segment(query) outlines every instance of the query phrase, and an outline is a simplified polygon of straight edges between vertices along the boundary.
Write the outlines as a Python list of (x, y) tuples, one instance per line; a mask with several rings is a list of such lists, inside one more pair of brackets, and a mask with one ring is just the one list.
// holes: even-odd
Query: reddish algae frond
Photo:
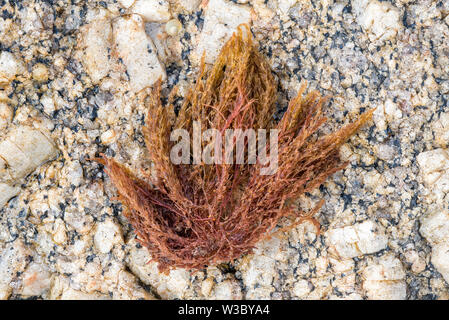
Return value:
[[(144, 131), (146, 146), (153, 161), (157, 179), (147, 176), (142, 180), (111, 158), (105, 157), (102, 161), (119, 194), (119, 199), (125, 206), (125, 214), (135, 229), (139, 242), (149, 250), (153, 260), (157, 262), (161, 272), (176, 267), (191, 269), (201, 269), (208, 265), (230, 261), (250, 252), (258, 242), (266, 238), (282, 217), (290, 217), (294, 225), (310, 217), (320, 206), (308, 213), (299, 212), (292, 201), (322, 184), (328, 177), (347, 165), (339, 159), (339, 147), (371, 117), (373, 110), (364, 113), (358, 121), (343, 127), (334, 133), (318, 138), (314, 134), (327, 119), (322, 115), (322, 107), (325, 100), (315, 91), (304, 95), (305, 86), (302, 87), (297, 97), (290, 102), (287, 110), (280, 121), (276, 123), (272, 118), (275, 110), (276, 86), (269, 65), (253, 43), (248, 26), (241, 26), (226, 44), (212, 67), (208, 69), (202, 61), (197, 80), (185, 97), (180, 112), (176, 116), (171, 98), (165, 106), (161, 101), (161, 82), (157, 83), (144, 100), (148, 110)], [(198, 121), (203, 129), (215, 128), (222, 132), (226, 129), (278, 129), (278, 169), (274, 175), (260, 175), (261, 163), (249, 164), (247, 160), (242, 164), (173, 164), (170, 159), (170, 150), (177, 143), (170, 141), (170, 133), (176, 129), (185, 129), (192, 134), (194, 121)], [(210, 142), (202, 142), (203, 148)]]

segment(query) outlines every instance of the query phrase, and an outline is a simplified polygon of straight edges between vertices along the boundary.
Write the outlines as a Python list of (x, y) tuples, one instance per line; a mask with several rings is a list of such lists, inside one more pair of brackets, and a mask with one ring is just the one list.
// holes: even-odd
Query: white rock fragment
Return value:
[(374, 253), (386, 248), (388, 241), (388, 239), (381, 227), (372, 221), (368, 220), (367, 221), (350, 226), (340, 228), (332, 229), (326, 232), (326, 237), (331, 248), (334, 248), (339, 257), (344, 259), (351, 258), (367, 254)]
[(87, 25), (80, 28), (82, 39), (80, 42), (83, 50), (83, 57), (82, 62), (91, 78), (92, 78), (93, 83), (97, 83), (109, 73), (112, 64), (110, 54), (111, 54), (112, 34), (112, 27), (109, 19), (103, 18), (104, 19), (95, 20)]
[(304, 279), (299, 279), (293, 286), (293, 291), (292, 291), (295, 296), (299, 298), (302, 298), (308, 295), (311, 290), (311, 285), (308, 281)]
[(384, 144), (380, 144), (375, 147), (376, 154), (378, 158), (383, 160), (388, 161), (392, 160), (397, 153), (394, 147), (390, 145)]
[(60, 245), (63, 244), (67, 241), (67, 237), (66, 228), (64, 221), (61, 219), (57, 219), (54, 224), (53, 229), (53, 242)]
[(0, 143), (0, 207), (6, 204), (7, 201), (19, 193), (20, 189), (17, 179), (19, 180), (36, 169), (39, 166), (56, 155), (57, 150), (47, 137), (38, 130), (25, 126), (19, 126), (12, 129), (8, 134), (5, 140)]
[(364, 0), (361, 1), (357, 0), (353, 0), (352, 3), (357, 16), (357, 21), (365, 31), (369, 33), (370, 40), (385, 40), (390, 39), (395, 36), (401, 27), (400, 18), (400, 12), (397, 8), (386, 2), (382, 2), (375, 0), (368, 1)]
[(13, 115), (13, 111), (11, 107), (7, 104), (3, 102), (0, 102), (0, 130), (2, 130), (6, 128), (12, 120)]
[(114, 290), (113, 295), (113, 299), (118, 300), (118, 299), (123, 300), (138, 299), (153, 300), (156, 298), (152, 294), (148, 292), (139, 285), (136, 277), (130, 273), (123, 270), (120, 270), (118, 277), (117, 286), (117, 290)]
[(213, 299), (220, 300), (238, 300), (242, 299), (242, 294), (241, 289), (239, 283), (235, 280), (224, 280), (226, 281), (219, 282), (214, 288), (214, 290)]
[(391, 99), (387, 99), (384, 104), (379, 105), (374, 112), (373, 117), (374, 122), (376, 126), (379, 130), (385, 130), (387, 127), (387, 123), (392, 123), (399, 121), (402, 117), (402, 112), (396, 103), (394, 103)]
[(403, 118), (402, 117), (402, 112), (399, 108), (396, 103), (394, 103), (391, 99), (387, 99), (385, 102), (384, 106), (384, 110), (387, 120), (390, 121)]
[(159, 58), (162, 63), (163, 64), (169, 60), (169, 58), (173, 53), (169, 47), (169, 40), (167, 37), (167, 32), (166, 27), (169, 22), (165, 24), (155, 23), (145, 23), (145, 33), (149, 36), (155, 47)]
[(79, 161), (77, 160), (73, 160), (75, 161), (70, 161), (64, 168), (64, 172), (63, 170), (64, 175), (68, 180), (68, 182), (76, 187), (80, 186), (83, 181), (83, 170), (81, 165)]
[(387, 254), (379, 258), (374, 259), (367, 267), (363, 269), (362, 275), (363, 279), (363, 288), (368, 299), (377, 300), (402, 300), (406, 299), (406, 290), (405, 273), (401, 261), (390, 254)]
[(298, 1), (299, 0), (282, 0), (278, 1), (278, 7), (282, 15), (288, 15), (288, 13), (289, 9), (295, 5)]
[(33, 78), (33, 79), (39, 82), (44, 82), (48, 80), (49, 76), (49, 72), (48, 67), (44, 64), (42, 63), (38, 63), (33, 66), (32, 74)]
[(92, 228), (93, 223), (93, 219), (91, 215), (87, 215), (82, 212), (79, 210), (75, 210), (68, 208), (70, 209), (66, 209), (65, 213), (64, 220), (67, 224), (76, 230), (77, 232), (81, 234), (85, 234), (89, 233)]
[(212, 277), (208, 277), (208, 278), (204, 280), (201, 284), (201, 292), (203, 296), (208, 297), (209, 297), (213, 287), (214, 287), (214, 278)]
[(130, 248), (127, 265), (130, 269), (142, 282), (155, 288), (158, 294), (164, 299), (183, 299), (190, 282), (190, 272), (184, 269), (173, 269), (167, 274), (159, 273), (156, 262), (149, 262), (151, 258), (147, 250), (141, 247), (140, 248), (136, 247), (136, 242), (134, 238), (127, 244)]
[(417, 159), (425, 185), (437, 195), (441, 195), (449, 192), (449, 154), (447, 150), (441, 148), (437, 149), (420, 153), (417, 157)]
[(123, 242), (121, 231), (118, 225), (109, 219), (104, 222), (100, 223), (97, 227), (96, 232), (94, 236), (94, 243), (97, 250), (102, 253), (107, 253), (111, 251), (114, 245), (118, 244)]
[(449, 112), (445, 112), (447, 113), (441, 113), (439, 119), (436, 121), (432, 123), (432, 128), (435, 132), (435, 138), (437, 143), (442, 146), (449, 146)]
[(20, 191), (20, 187), (18, 186), (11, 186), (10, 184), (4, 183), (0, 183), (0, 208), (4, 206), (10, 199), (17, 195)]
[(130, 82), (131, 90), (137, 92), (144, 88), (153, 85), (159, 78), (166, 79), (165, 67), (159, 61), (155, 47), (150, 38), (146, 35), (143, 21), (140, 16), (134, 14), (126, 17), (119, 17), (113, 24), (113, 32), (117, 54), (122, 60), (127, 70)]
[(269, 240), (260, 242), (256, 247), (253, 254), (244, 256), (237, 268), (241, 273), (242, 282), (247, 293), (245, 297), (247, 299), (269, 299), (274, 290), (273, 283), (278, 274), (276, 268), (276, 262), (287, 263), (288, 252), (282, 246), (282, 242), (278, 237), (273, 237)]
[(432, 248), (432, 254), (431, 261), (432, 263), (435, 267), (441, 274), (447, 283), (449, 284), (449, 244), (446, 239), (446, 243), (442, 243), (434, 246)]
[(182, 29), (182, 25), (179, 20), (175, 19), (171, 19), (173, 20), (168, 21), (165, 26), (165, 31), (171, 36), (176, 36)]
[(235, 4), (228, 1), (220, 0), (210, 0), (207, 6), (204, 20), (204, 24), (196, 51), (196, 59), (199, 61), (202, 56), (203, 52), (205, 52), (205, 63), (213, 63), (218, 55), (223, 45), (230, 37), (240, 24), (245, 23), (249, 24), (251, 19), (250, 7)]
[(130, 11), (133, 13), (138, 14), (147, 22), (164, 22), (168, 21), (171, 17), (169, 10), (169, 3), (165, 0), (136, 0)]
[(445, 280), (449, 283), (449, 211), (441, 209), (433, 211), (425, 215), (421, 220), (421, 225), (420, 232), (432, 246), (432, 253), (431, 262), (442, 275)]
[(31, 263), (22, 275), (23, 283), (20, 294), (24, 296), (40, 296), (46, 293), (50, 289), (51, 281), (51, 275), (48, 269), (45, 265), (36, 263)]
[(411, 270), (416, 274), (420, 273), (424, 271), (426, 267), (426, 261), (419, 255), (417, 251), (413, 250), (409, 250), (404, 253), (404, 256), (406, 260), (410, 265), (411, 263)]
[(30, 7), (24, 6), (18, 13), (18, 15), (23, 23), (22, 24), (22, 29), (25, 33), (35, 35), (35, 36), (42, 30), (43, 26), (41, 21), (35, 9)]
[(13, 80), (14, 80), (15, 76), (24, 72), (26, 72), (22, 62), (15, 58), (13, 54), (7, 51), (2, 51), (0, 54), (0, 84), (8, 83)]
[(435, 210), (425, 215), (421, 218), (421, 222), (420, 233), (433, 245), (439, 244), (445, 242), (449, 242), (449, 212), (442, 210)]
[(0, 300), (4, 300), (8, 298), (12, 292), (11, 281), (16, 277), (18, 272), (22, 272), (25, 268), (27, 263), (26, 261), (26, 257), (29, 253), (26, 247), (20, 241), (16, 241), (4, 248), (0, 247)]
[(114, 130), (113, 129), (109, 129), (101, 134), (100, 138), (103, 144), (110, 144), (116, 141), (117, 136)]
[(21, 178), (35, 170), (39, 166), (56, 155), (57, 151), (52, 142), (41, 132), (27, 126), (19, 126), (14, 128), (9, 132), (8, 136), (4, 141), (0, 142), (0, 180), (7, 181), (14, 181)]

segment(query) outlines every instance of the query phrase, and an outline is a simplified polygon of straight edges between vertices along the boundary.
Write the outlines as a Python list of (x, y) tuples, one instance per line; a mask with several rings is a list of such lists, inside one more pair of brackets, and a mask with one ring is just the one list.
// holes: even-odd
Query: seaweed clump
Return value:
[[(145, 142), (154, 165), (156, 178), (149, 175), (141, 179), (115, 160), (104, 156), (102, 160), (108, 174), (118, 190), (120, 200), (125, 206), (125, 214), (134, 228), (139, 242), (146, 247), (162, 272), (176, 266), (191, 269), (201, 269), (208, 265), (230, 261), (250, 252), (258, 242), (268, 236), (281, 218), (288, 217), (293, 226), (314, 214), (320, 206), (307, 213), (301, 212), (295, 207), (293, 200), (323, 183), (325, 179), (346, 166), (339, 157), (339, 147), (371, 116), (372, 112), (366, 112), (355, 122), (345, 126), (333, 133), (318, 138), (315, 133), (327, 121), (321, 112), (325, 99), (315, 91), (305, 94), (304, 84), (296, 97), (291, 101), (281, 120), (276, 123), (273, 119), (276, 96), (275, 81), (268, 64), (253, 42), (249, 28), (241, 26), (225, 45), (211, 69), (206, 67), (203, 59), (196, 82), (187, 92), (177, 116), (174, 110), (173, 93), (166, 104), (161, 102), (161, 82), (157, 83), (143, 100), (148, 109), (144, 130)], [(217, 128), (222, 135), (226, 129), (278, 129), (278, 170), (272, 175), (260, 175), (263, 163), (250, 164), (249, 158), (238, 164), (174, 164), (170, 159), (170, 150), (175, 144), (169, 137), (174, 129), (185, 129), (192, 135), (195, 121), (204, 129)], [(205, 148), (209, 141), (201, 141), (201, 146)]]

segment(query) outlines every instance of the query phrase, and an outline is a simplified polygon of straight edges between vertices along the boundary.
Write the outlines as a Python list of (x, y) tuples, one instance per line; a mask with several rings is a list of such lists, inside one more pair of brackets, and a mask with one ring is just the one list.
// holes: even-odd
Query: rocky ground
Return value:
[[(449, 299), (449, 0), (333, 0), (312, 1), (282, 0), (103, 0), (0, 0), (0, 221), (0, 299), (36, 298), (49, 299), (219, 299)], [(279, 82), (278, 109), (283, 110), (305, 79), (309, 87), (332, 97), (325, 111), (331, 120), (323, 132), (355, 119), (366, 110), (377, 107), (373, 120), (341, 149), (341, 155), (351, 163), (345, 170), (336, 174), (316, 191), (301, 198), (298, 204), (306, 210), (323, 198), (327, 201), (317, 216), (323, 231), (317, 236), (313, 224), (305, 223), (292, 230), (261, 243), (254, 253), (232, 262), (193, 273), (180, 269), (161, 275), (143, 247), (137, 244), (133, 230), (122, 215), (122, 207), (114, 198), (115, 190), (101, 165), (89, 160), (104, 152), (138, 171), (150, 169), (150, 157), (145, 150), (141, 131), (146, 110), (136, 100), (136, 93), (162, 76), (165, 95), (177, 84), (181, 98), (189, 82), (194, 79), (200, 57), (206, 50), (206, 62), (212, 63), (222, 45), (240, 23), (249, 23)]]

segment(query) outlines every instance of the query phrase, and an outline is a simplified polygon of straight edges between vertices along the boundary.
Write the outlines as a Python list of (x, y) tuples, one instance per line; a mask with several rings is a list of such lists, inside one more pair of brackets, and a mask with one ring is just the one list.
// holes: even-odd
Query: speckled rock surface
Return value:
[[(264, 0), (196, 0), (0, 1), (0, 154), (5, 144), (17, 148), (25, 136), (18, 131), (25, 129), (35, 148), (23, 144), (20, 155), (30, 155), (15, 166), (3, 166), (0, 181), (0, 299), (34, 298), (45, 299), (340, 299), (449, 299), (449, 186), (449, 0), (328, 0), (324, 1)], [(142, 128), (145, 118), (145, 108), (137, 103), (136, 92), (160, 78), (164, 80), (163, 95), (178, 84), (180, 98), (185, 94), (188, 83), (195, 78), (199, 57), (206, 50), (206, 61), (211, 62), (224, 42), (241, 22), (248, 22), (279, 83), (278, 109), (281, 113), (305, 79), (309, 87), (332, 97), (325, 112), (332, 121), (321, 129), (324, 133), (355, 118), (369, 108), (376, 108), (372, 121), (341, 148), (341, 155), (350, 165), (329, 179), (315, 191), (298, 199), (303, 211), (312, 208), (321, 198), (327, 201), (316, 217), (321, 224), (321, 234), (309, 221), (260, 243), (254, 252), (229, 263), (194, 272), (178, 269), (161, 275), (145, 250), (136, 242), (133, 230), (122, 214), (122, 206), (114, 199), (116, 191), (100, 165), (91, 160), (103, 152), (138, 172), (151, 170), (151, 159), (144, 147)], [(182, 27), (167, 35), (165, 25), (171, 18), (179, 21)]]

